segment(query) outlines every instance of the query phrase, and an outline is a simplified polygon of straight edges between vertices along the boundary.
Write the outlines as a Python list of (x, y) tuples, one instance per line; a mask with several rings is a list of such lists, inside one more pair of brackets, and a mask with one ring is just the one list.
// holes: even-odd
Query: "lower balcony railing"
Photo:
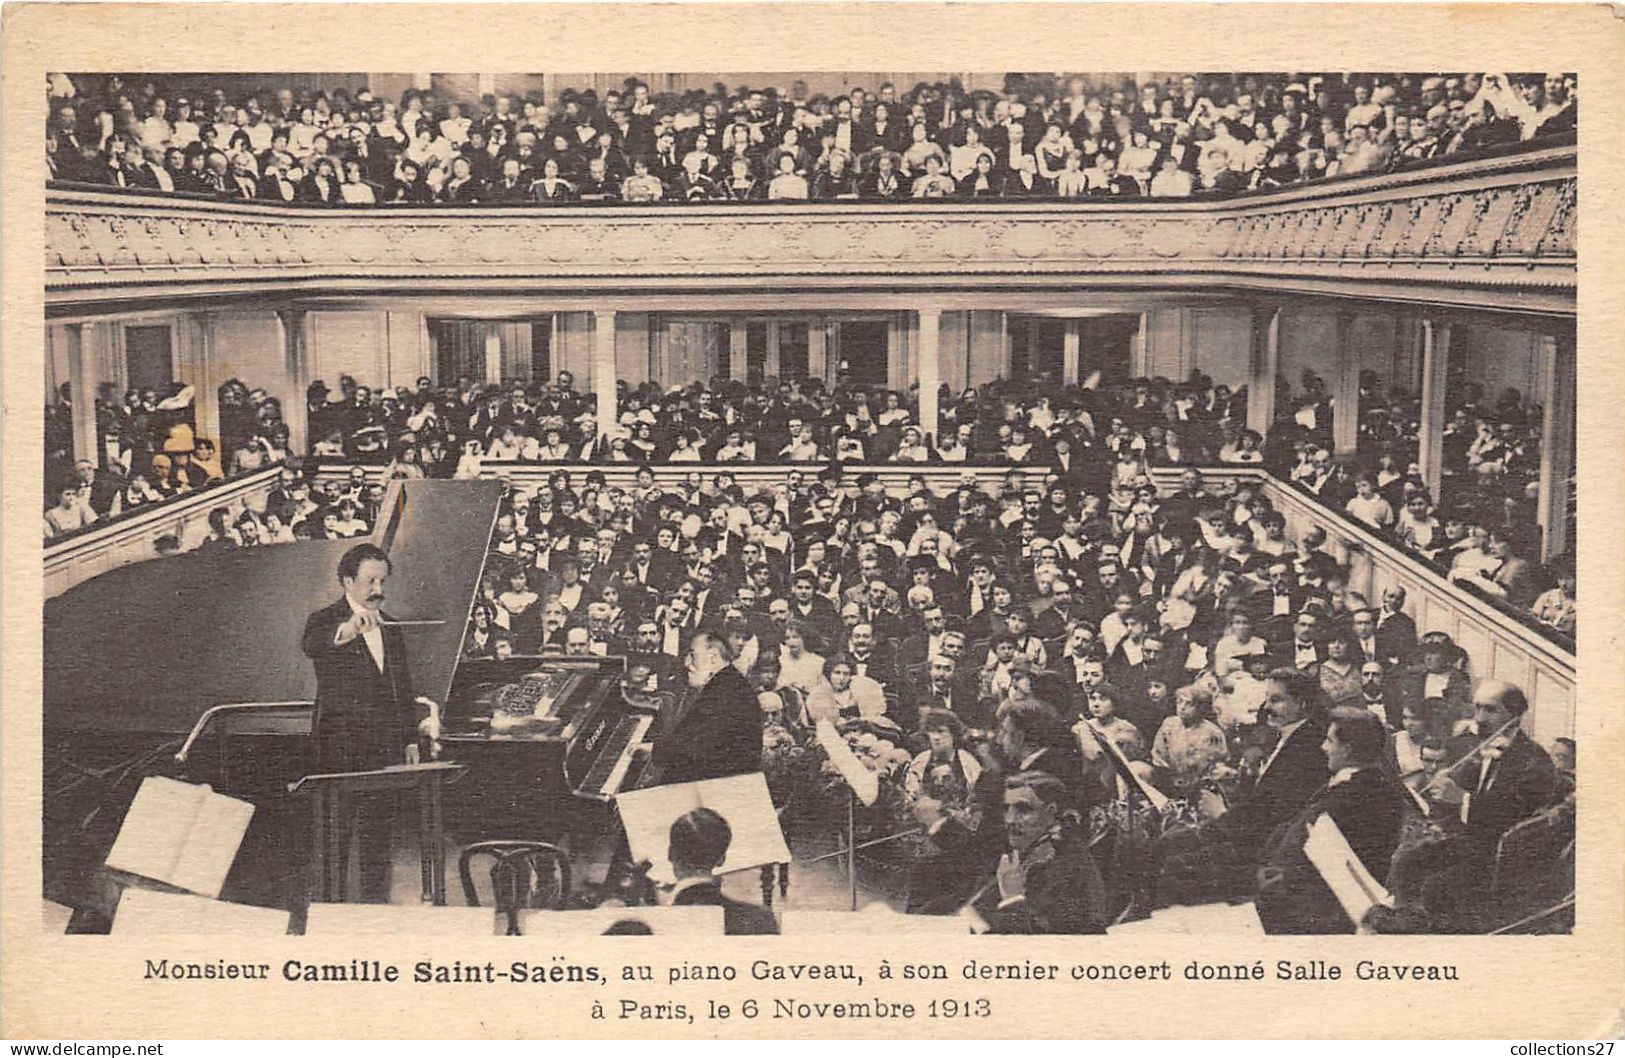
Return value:
[[(1212, 487), (1228, 479), (1258, 488), (1284, 516), (1291, 539), (1316, 526), (1327, 531), (1327, 551), (1349, 570), (1349, 588), (1375, 604), (1388, 587), (1402, 587), (1419, 632), (1443, 631), (1467, 652), (1473, 676), (1505, 679), (1523, 688), (1531, 701), (1530, 734), (1544, 741), (1573, 731), (1576, 657), (1571, 643), (1558, 642), (1504, 606), (1448, 581), (1442, 572), (1359, 524), (1256, 467), (1203, 468), (1204, 483)], [(169, 532), (185, 539), (214, 507), (262, 506), (276, 479), (276, 470), (266, 470), (220, 487), (180, 498), (45, 549), (45, 592), (48, 598), (103, 572), (154, 555), (153, 540)], [(912, 477), (920, 476), (934, 493), (950, 492), (967, 483), (979, 488), (996, 487), (1012, 467), (923, 464), (844, 467), (848, 475), (874, 474), (890, 492), (906, 490)], [(593, 466), (486, 461), (481, 476), (534, 489), (560, 468), (570, 471), (574, 487), (590, 472), (601, 472), (609, 488), (634, 486), (639, 468), (634, 463)], [(797, 472), (812, 479), (820, 465), (692, 464), (655, 467), (656, 481), (675, 482), (727, 472), (743, 490), (770, 489)], [(1160, 491), (1176, 489), (1181, 467), (1153, 471)], [(325, 464), (316, 471), (318, 481), (350, 475), (349, 465)], [(384, 467), (367, 467), (369, 480), (383, 480)]]

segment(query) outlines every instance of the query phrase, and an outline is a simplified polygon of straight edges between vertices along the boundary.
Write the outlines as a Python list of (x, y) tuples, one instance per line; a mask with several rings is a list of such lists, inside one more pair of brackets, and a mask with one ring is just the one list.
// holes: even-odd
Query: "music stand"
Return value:
[(443, 788), (446, 783), (456, 781), (467, 769), (463, 764), (436, 762), (421, 764), (394, 766), (372, 771), (309, 775), (288, 786), (292, 795), (309, 796), (312, 810), (312, 849), (308, 900), (312, 902), (345, 902), (359, 898), (359, 877), (352, 884), (349, 868), (349, 829), (344, 825), (345, 809), (352, 797), (391, 794), (411, 788), (419, 792), (419, 840), (424, 900), (443, 906), (446, 902), (445, 865), (446, 854), (443, 821)]

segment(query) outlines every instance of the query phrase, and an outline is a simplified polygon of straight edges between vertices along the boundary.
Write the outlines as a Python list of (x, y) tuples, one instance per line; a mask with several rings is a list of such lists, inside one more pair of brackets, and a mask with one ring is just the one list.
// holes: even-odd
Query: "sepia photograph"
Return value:
[[(1024, 954), (1068, 952), (1072, 980), (1436, 982), (1472, 981), (1473, 960), (1393, 939), (1517, 935), (1567, 945), (1593, 908), (1580, 894), (1578, 756), (1599, 698), (1579, 695), (1579, 114), (1589, 66), (1481, 60), (1350, 68), (1334, 41), (1299, 40), (1291, 64), (1078, 57), (1077, 63), (853, 65), (757, 60), (578, 73), (560, 56), (494, 73), (374, 73), (262, 50), (179, 68), (39, 56), (32, 144), (8, 128), (7, 159), (27, 154), (44, 264), (34, 381), (7, 401), (37, 407), (39, 433), (7, 439), (43, 489), (6, 485), (10, 541), (41, 511), (43, 596), (6, 614), (38, 637), (37, 696), (6, 705), (38, 732), (38, 768), (8, 753), (7, 785), (39, 798), (27, 944), (139, 945), (120, 972), (143, 995), (154, 981), (549, 984), (610, 1008), (593, 1034), (696, 1011), (627, 1012), (620, 961), (581, 955), (611, 936), (616, 960), (672, 960), (671, 986), (717, 978), (760, 989), (763, 1034), (809, 1016), (781, 985), (807, 975), (861, 1019), (890, 1017), (867, 956), (936, 951), (957, 983), (911, 1000), (965, 1026), (1010, 1009), (966, 978), (1018, 979)], [(448, 38), (412, 68), (460, 70), (482, 58)], [(1329, 972), (1283, 937), (1345, 935)], [(1588, 594), (1587, 624), (1616, 624), (1617, 597)], [(491, 963), (438, 942), (497, 937)]]

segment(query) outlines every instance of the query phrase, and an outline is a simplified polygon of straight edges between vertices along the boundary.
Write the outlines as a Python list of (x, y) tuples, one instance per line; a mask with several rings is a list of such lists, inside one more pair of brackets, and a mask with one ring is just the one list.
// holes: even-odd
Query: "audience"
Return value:
[(1331, 457), (1332, 400), (1322, 379), (1306, 370), (1295, 393), (1287, 379), (1277, 379), (1277, 420), (1265, 444), (1264, 465), (1403, 548), (1458, 583), (1517, 612), (1549, 634), (1572, 638), (1575, 626), (1574, 592), (1561, 587), (1573, 583), (1572, 538), (1566, 544), (1570, 550), (1540, 569), (1530, 558), (1540, 551), (1541, 531), (1537, 515), (1544, 409), (1511, 388), (1492, 398), (1478, 381), (1463, 381), (1447, 389), (1439, 496), (1430, 493), (1419, 469), (1420, 395), (1402, 386), (1383, 387), (1377, 373), (1365, 370), (1360, 377), (1357, 455), (1344, 463)]
[(46, 142), (48, 174), (54, 180), (305, 204), (727, 201), (1022, 197), (1184, 197), (1199, 193), (1231, 194), (1335, 176), (1390, 170), (1444, 157), (1574, 132), (1578, 90), (1573, 74), (1331, 74), (1185, 75), (1138, 83), (1132, 78), (1009, 74), (1001, 91), (967, 90), (956, 80), (900, 90), (890, 82), (836, 96), (808, 95), (804, 86), (740, 87), (657, 94), (633, 77), (619, 91), (563, 90), (550, 107), (534, 95), (455, 100), (414, 88), (391, 100), (365, 89), (261, 92), (233, 98), (205, 76), (57, 75)]
[(244, 382), (232, 378), (217, 391), (220, 439), (197, 435), (194, 388), (179, 382), (129, 389), (120, 401), (111, 385), (104, 385), (96, 399), (98, 460), (85, 455), (72, 460), (72, 386), (63, 383), (45, 414), (47, 507), (44, 538), (51, 541), (167, 499), (201, 490), (237, 475), (286, 462), (290, 454), (279, 402), (261, 389), (250, 390)]

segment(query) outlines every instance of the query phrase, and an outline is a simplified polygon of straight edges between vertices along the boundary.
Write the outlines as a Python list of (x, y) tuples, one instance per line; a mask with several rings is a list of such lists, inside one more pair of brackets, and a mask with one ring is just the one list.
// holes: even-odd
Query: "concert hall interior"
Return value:
[(49, 917), (72, 932), (502, 932), (1563, 933), (1574, 924), (1577, 77), (1560, 72), (1174, 73), (412, 74), (53, 74), (49, 80), (44, 352), (44, 894)]

